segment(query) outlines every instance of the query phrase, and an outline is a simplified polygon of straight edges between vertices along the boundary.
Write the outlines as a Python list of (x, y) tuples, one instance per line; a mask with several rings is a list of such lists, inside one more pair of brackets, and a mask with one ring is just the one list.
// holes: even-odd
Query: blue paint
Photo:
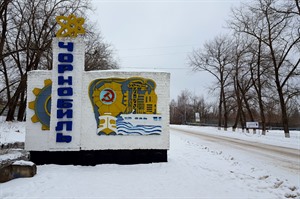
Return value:
[(56, 119), (57, 117), (56, 132), (56, 142), (60, 143), (64, 142), (69, 143), (73, 140), (71, 135), (66, 135), (62, 132), (68, 132), (68, 134), (73, 130), (73, 98), (72, 100), (73, 94), (73, 75), (72, 77), (74, 55), (72, 53), (74, 49), (74, 42), (59, 42), (58, 47), (62, 50), (67, 51), (67, 53), (58, 53), (58, 59), (59, 65), (58, 63), (57, 70), (58, 74), (61, 74), (57, 77), (58, 79), (58, 83), (57, 94), (59, 98), (57, 100), (57, 114)]

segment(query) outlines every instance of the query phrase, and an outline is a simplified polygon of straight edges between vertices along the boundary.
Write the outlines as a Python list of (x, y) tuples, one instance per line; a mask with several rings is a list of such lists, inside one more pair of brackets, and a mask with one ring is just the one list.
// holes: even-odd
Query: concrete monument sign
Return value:
[(165, 72), (151, 72), (110, 70), (106, 71), (84, 71), (84, 57), (85, 47), (83, 38), (76, 35), (84, 32), (82, 25), (84, 20), (72, 15), (68, 17), (57, 17), (58, 21), (69, 20), (73, 23), (78, 22), (77, 25), (72, 24), (71, 28), (66, 25), (62, 25), (63, 30), (59, 30), (56, 38), (53, 38), (53, 71), (31, 71), (28, 75), (28, 101), (25, 148), (31, 152), (31, 160), (38, 164), (49, 163), (72, 164), (123, 163), (138, 163), (161, 162), (167, 161), (167, 151), (169, 147), (169, 92), (170, 74)]

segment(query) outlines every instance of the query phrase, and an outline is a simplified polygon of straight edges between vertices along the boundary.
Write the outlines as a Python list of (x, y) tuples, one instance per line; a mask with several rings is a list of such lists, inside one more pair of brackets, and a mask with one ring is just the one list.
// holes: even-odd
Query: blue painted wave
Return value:
[(145, 125), (147, 126), (143, 126), (137, 125), (139, 126), (133, 126), (131, 123), (127, 122), (126, 122), (122, 119), (124, 118), (118, 117), (116, 122), (117, 130), (117, 134), (120, 135), (160, 135), (162, 131), (162, 127), (160, 126), (151, 126)]

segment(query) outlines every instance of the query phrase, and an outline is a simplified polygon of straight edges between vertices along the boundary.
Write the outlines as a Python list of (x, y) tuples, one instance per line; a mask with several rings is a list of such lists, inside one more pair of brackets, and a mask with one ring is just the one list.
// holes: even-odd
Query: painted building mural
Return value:
[[(156, 84), (153, 80), (140, 77), (134, 77), (126, 79), (118, 78), (97, 79), (91, 82), (89, 86), (89, 95), (93, 108), (97, 125), (97, 135), (160, 135), (162, 130), (162, 116), (157, 111), (157, 96), (155, 92)], [(29, 102), (29, 108), (34, 110), (35, 114), (31, 118), (32, 123), (40, 122), (42, 130), (50, 130), (51, 104), (51, 95), (52, 81), (49, 79), (45, 79), (43, 88), (34, 88), (32, 91), (36, 98), (34, 101)]]
[(97, 135), (157, 135), (161, 134), (162, 128), (162, 116), (157, 111), (157, 96), (155, 92), (156, 84), (153, 80), (140, 77), (133, 77), (127, 79), (117, 78), (97, 79), (90, 83), (89, 90), (89, 96), (94, 109), (95, 119), (97, 123)]

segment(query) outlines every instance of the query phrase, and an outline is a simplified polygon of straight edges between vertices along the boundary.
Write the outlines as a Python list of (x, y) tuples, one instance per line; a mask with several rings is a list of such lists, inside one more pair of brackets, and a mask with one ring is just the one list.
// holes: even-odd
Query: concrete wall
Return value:
[[(74, 93), (74, 98), (80, 98), (81, 104), (74, 106), (74, 112), (80, 113), (79, 118), (73, 117), (73, 125), (79, 125), (80, 129), (76, 137), (75, 148), (73, 142), (67, 143), (57, 143), (55, 139), (56, 132), (55, 129), (55, 124), (51, 126), (50, 130), (41, 130), (42, 126), (40, 122), (33, 123), (31, 119), (35, 114), (34, 110), (27, 108), (26, 136), (25, 149), (32, 151), (60, 151), (93, 150), (120, 149), (169, 149), (169, 100), (170, 96), (169, 91), (170, 76), (169, 73), (159, 72), (129, 72), (115, 70), (117, 71), (104, 71), (84, 72), (82, 75), (82, 93)], [(160, 135), (130, 135), (126, 136), (116, 135), (97, 135), (97, 123), (96, 123), (92, 104), (88, 94), (89, 90), (89, 85), (94, 79), (117, 78), (141, 77), (151, 79), (156, 83), (156, 87), (155, 91), (157, 95), (157, 111), (162, 117), (162, 131)], [(32, 91), (36, 88), (43, 88), (45, 83), (43, 81), (52, 77), (51, 71), (31, 71), (28, 76), (28, 102), (36, 101), (36, 97)], [(51, 112), (55, 111), (52, 104)], [(68, 132), (72, 135), (73, 135), (73, 132)], [(51, 101), (55, 100), (53, 97)]]

